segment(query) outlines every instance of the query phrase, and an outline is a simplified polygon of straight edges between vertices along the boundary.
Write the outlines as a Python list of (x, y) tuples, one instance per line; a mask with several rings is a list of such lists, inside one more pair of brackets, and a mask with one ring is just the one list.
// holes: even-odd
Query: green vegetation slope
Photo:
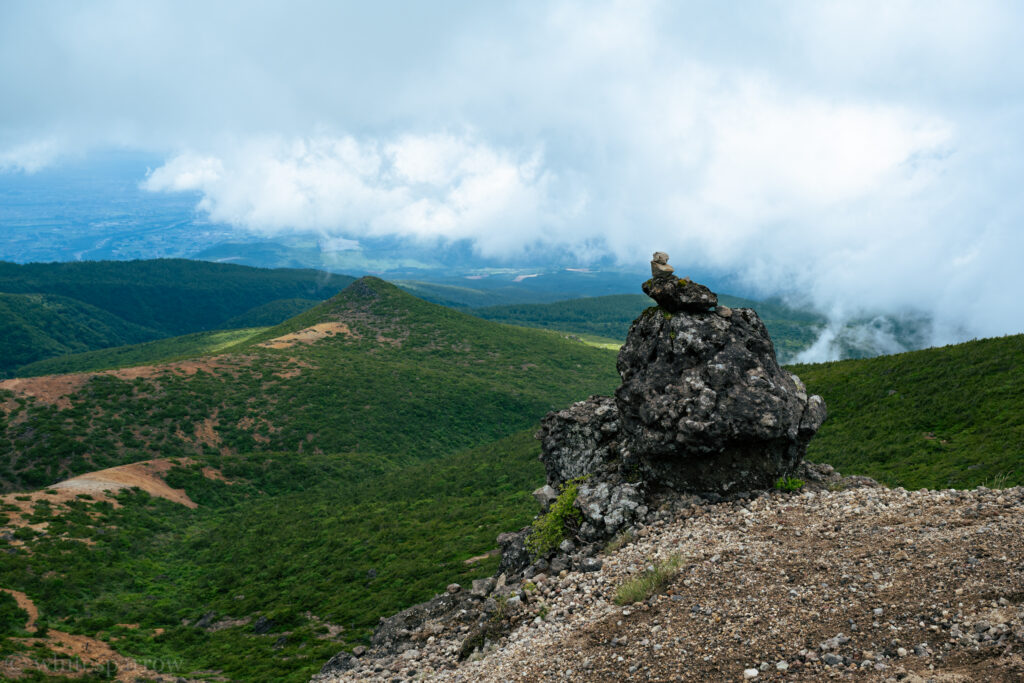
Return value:
[(159, 337), (161, 332), (128, 322), (93, 306), (70, 298), (49, 294), (0, 294), (0, 377), (10, 376), (17, 367), (42, 358), (74, 353), (102, 347), (139, 343)]
[[(615, 387), (614, 354), (567, 340), (557, 333), (502, 325), (423, 302), (382, 281), (365, 277), (332, 299), (275, 328), (259, 330), (215, 356), (159, 367), (133, 367), (96, 375), (13, 380), (0, 389), (0, 450), (8, 489), (157, 455), (172, 456), (180, 464), (165, 476), (170, 486), (183, 488), (198, 505), (196, 510), (130, 490), (117, 495), (118, 508), (104, 494), (85, 495), (56, 505), (41, 494), (25, 524), (0, 532), (0, 586), (26, 592), (40, 608), (40, 621), (54, 629), (97, 637), (135, 658), (176, 662), (175, 676), (216, 669), (230, 680), (305, 680), (339, 649), (364, 642), (379, 618), (431, 596), (440, 586), (493, 573), (497, 559), (488, 555), (499, 532), (527, 523), (535, 510), (529, 492), (544, 478), (532, 432), (545, 411)], [(0, 641), (3, 652), (27, 652), (24, 640)], [(208, 478), (210, 466), (228, 481)], [(29, 652), (45, 660), (45, 645)]]
[(321, 300), (297, 298), (275, 300), (258, 306), (242, 314), (226, 320), (221, 326), (225, 329), (232, 329), (270, 326), (279, 324), (316, 306)]
[[(7, 552), (0, 568), (0, 586), (24, 591), (36, 601), (41, 621), (58, 630), (99, 637), (133, 658), (176, 663), (172, 675), (215, 670), (235, 681), (305, 681), (340, 649), (365, 642), (379, 618), (431, 597), (443, 586), (492, 574), (498, 558), (465, 562), (492, 550), (497, 533), (528, 523), (536, 508), (529, 491), (544, 477), (531, 429), (491, 444), (423, 463), (378, 454), (206, 456), (171, 470), (166, 481), (184, 489), (200, 506), (194, 510), (138, 492), (124, 491), (114, 500), (98, 493), (53, 506), (44, 499), (35, 504), (30, 521), (39, 531), (20, 526), (10, 541), (0, 538), (0, 552)], [(0, 650), (25, 651), (24, 644), (0, 637)], [(202, 467), (217, 466), (228, 482), (204, 477)], [(47, 653), (35, 650), (36, 659), (47, 659)]]
[(18, 379), (0, 385), (0, 491), (43, 486), (75, 474), (153, 457), (212, 453), (289, 452), (383, 452), (429, 457), (493, 440), (534, 425), (548, 411), (597, 392), (610, 393), (617, 384), (613, 353), (567, 340), (555, 333), (497, 324), (420, 300), (379, 279), (362, 278), (335, 297), (285, 323), (259, 333), (213, 357), (170, 364), (87, 375)]
[[(24, 385), (0, 390), (0, 461), (19, 464), (13, 475), (21, 483), (39, 475), (31, 463), (50, 462), (44, 476), (156, 456), (184, 456), (165, 478), (199, 504), (195, 510), (137, 492), (121, 492), (117, 509), (102, 495), (71, 500), (61, 506), (37, 502), (26, 526), (0, 536), (0, 587), (28, 592), (51, 628), (97, 636), (131, 657), (179, 662), (175, 675), (215, 669), (231, 680), (305, 680), (337, 651), (365, 641), (378, 618), (429, 597), (450, 581), (464, 583), (494, 571), (495, 558), (466, 562), (493, 549), (495, 534), (523, 526), (536, 509), (528, 493), (544, 478), (531, 432), (543, 413), (592, 393), (609, 393), (618, 383), (612, 353), (589, 348), (550, 332), (500, 325), (423, 302), (375, 278), (364, 278), (330, 300), (274, 328), (254, 330), (215, 357), (161, 368), (131, 369), (88, 377), (61, 402), (31, 398)], [(1020, 396), (1024, 335), (894, 356), (791, 368), (828, 401), (831, 417), (811, 445), (810, 458), (908, 487), (1023, 483), (1024, 432)], [(2, 654), (27, 647), (16, 639), (0, 640)], [(44, 461), (54, 449), (62, 455), (57, 461)], [(227, 479), (210, 478), (210, 466)], [(0, 607), (20, 619), (8, 602)]]
[(894, 486), (910, 488), (969, 488), (985, 484), (991, 486), (1024, 485), (1024, 340), (1023, 334), (868, 359), (794, 366), (790, 368), (804, 380), (810, 391), (824, 396), (830, 416), (808, 448), (808, 459), (831, 464), (845, 474), (864, 474)]
[(166, 336), (223, 328), (225, 321), (272, 301), (291, 298), (324, 299), (346, 286), (354, 278), (311, 270), (289, 269), (266, 269), (179, 259), (17, 264), (0, 261), (0, 292), (56, 294), (87, 303), (131, 323), (155, 330)]
[(45, 359), (19, 367), (16, 375), (21, 377), (88, 372), (162, 363), (216, 354), (246, 340), (263, 331), (266, 327), (251, 327), (238, 329), (227, 329), (165, 338), (143, 343), (102, 349)]

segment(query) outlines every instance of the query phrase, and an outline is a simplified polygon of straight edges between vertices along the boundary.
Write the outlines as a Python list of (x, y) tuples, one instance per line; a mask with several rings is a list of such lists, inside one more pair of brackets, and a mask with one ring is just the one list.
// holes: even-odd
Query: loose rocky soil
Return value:
[[(313, 677), (317, 681), (365, 680), (520, 681), (740, 681), (744, 679), (810, 681), (837, 679), (864, 681), (1021, 681), (1024, 673), (1024, 489), (910, 492), (900, 489), (860, 488), (835, 492), (773, 493), (738, 502), (697, 505), (652, 513), (636, 541), (604, 557), (600, 571), (534, 578), (521, 584), (501, 608), (517, 625), (509, 635), (486, 645), (461, 664), (455, 658), (470, 627), (464, 625), (456, 638), (428, 622), (400, 654), (365, 653), (352, 670)], [(640, 604), (614, 605), (615, 590), (651, 565), (676, 555), (684, 563), (663, 592)]]

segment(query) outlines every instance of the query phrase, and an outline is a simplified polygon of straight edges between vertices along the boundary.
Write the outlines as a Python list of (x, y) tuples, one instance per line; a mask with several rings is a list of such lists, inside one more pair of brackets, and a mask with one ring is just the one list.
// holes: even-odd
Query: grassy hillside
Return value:
[(16, 374), (20, 377), (86, 372), (160, 363), (206, 355), (212, 355), (246, 340), (263, 331), (265, 326), (204, 332), (167, 338), (139, 344), (120, 346), (42, 360), (20, 367)]
[[(513, 324), (552, 329), (624, 340), (632, 322), (644, 309), (652, 305), (652, 300), (644, 295), (627, 294), (584, 298), (549, 303), (494, 306), (473, 309), (472, 313), (486, 319)], [(775, 302), (757, 302), (721, 294), (718, 301), (725, 306), (754, 308), (765, 323), (771, 335), (780, 359), (784, 361), (812, 344), (817, 337), (817, 329), (826, 321), (815, 314), (796, 310)]]
[(273, 300), (249, 310), (242, 314), (229, 319), (221, 325), (225, 329), (260, 327), (276, 325), (304, 312), (320, 303), (320, 300), (299, 298)]
[[(61, 506), (38, 502), (31, 522), (47, 525), (41, 534), (22, 527), (13, 534), (29, 548), (0, 539), (0, 550), (9, 552), (0, 568), (0, 586), (24, 591), (35, 598), (41, 619), (57, 630), (115, 639), (118, 651), (139, 658), (178, 662), (177, 675), (199, 670), (219, 670), (231, 680), (305, 681), (342, 647), (363, 643), (380, 618), (431, 596), (450, 582), (468, 583), (495, 570), (496, 558), (465, 564), (465, 560), (492, 550), (497, 533), (526, 524), (536, 510), (529, 491), (544, 479), (537, 444), (528, 430), (495, 443), (425, 463), (371, 454), (213, 456), (169, 472), (168, 483), (183, 487), (200, 506), (194, 510), (141, 493), (121, 492), (117, 510), (101, 496), (80, 498)], [(201, 467), (217, 466), (232, 484), (203, 477)], [(255, 633), (254, 624), (261, 616), (270, 620), (266, 633)], [(236, 620), (225, 628), (196, 625), (205, 614), (208, 624)], [(20, 642), (0, 639), (0, 648), (15, 652)]]
[(536, 423), (547, 411), (594, 393), (610, 393), (617, 384), (613, 353), (562, 338), (558, 333), (501, 325), (421, 301), (376, 278), (363, 278), (337, 296), (283, 324), (264, 331), (214, 357), (164, 366), (61, 378), (12, 380), (0, 386), (0, 487), (4, 490), (43, 486), (73, 474), (159, 456), (183, 456), (209, 452), (386, 452), (428, 457), (500, 438)]
[(137, 343), (162, 336), (158, 331), (128, 322), (93, 306), (66, 297), (49, 294), (0, 294), (0, 377), (10, 376), (17, 367), (43, 358), (80, 352), (103, 347)]
[(56, 294), (87, 303), (129, 322), (158, 331), (166, 336), (223, 328), (225, 321), (271, 301), (292, 298), (323, 299), (343, 289), (354, 278), (311, 270), (279, 269), (272, 270), (180, 259), (17, 264), (0, 261), (0, 292)]
[(881, 357), (792, 367), (812, 391), (825, 397), (830, 416), (808, 448), (808, 459), (829, 463), (844, 473), (869, 475), (894, 486), (941, 488), (1024, 484), (1024, 340), (1024, 334)]

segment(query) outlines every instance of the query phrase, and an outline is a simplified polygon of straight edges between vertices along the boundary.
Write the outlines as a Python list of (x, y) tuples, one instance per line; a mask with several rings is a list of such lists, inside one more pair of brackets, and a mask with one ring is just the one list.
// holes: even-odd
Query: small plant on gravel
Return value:
[(624, 605), (642, 601), (663, 590), (678, 572), (683, 563), (683, 559), (678, 555), (672, 555), (667, 559), (649, 567), (640, 575), (624, 583), (617, 589), (614, 602), (619, 605)]
[(573, 506), (578, 493), (579, 481), (574, 480), (564, 484), (561, 492), (556, 500), (551, 505), (547, 513), (537, 518), (534, 522), (530, 533), (526, 540), (526, 548), (535, 556), (542, 556), (554, 551), (565, 538), (567, 522), (577, 526), (582, 518), (580, 511)]
[(512, 625), (502, 623), (511, 615), (507, 603), (510, 596), (499, 596), (496, 601), (497, 606), (490, 618), (467, 636), (460, 647), (458, 654), (459, 662), (468, 659), (478, 650), (483, 650), (488, 640), (496, 640), (507, 634)]
[(608, 543), (605, 548), (605, 552), (610, 553), (617, 551), (634, 540), (634, 534), (629, 530), (623, 530), (614, 536)]
[(991, 489), (1003, 489), (1010, 488), (1011, 486), (1009, 473), (1003, 472), (984, 482), (984, 486)]
[(801, 490), (803, 487), (805, 482), (799, 478), (786, 476), (784, 477), (780, 477), (775, 483), (775, 489), (784, 492), (795, 492)]

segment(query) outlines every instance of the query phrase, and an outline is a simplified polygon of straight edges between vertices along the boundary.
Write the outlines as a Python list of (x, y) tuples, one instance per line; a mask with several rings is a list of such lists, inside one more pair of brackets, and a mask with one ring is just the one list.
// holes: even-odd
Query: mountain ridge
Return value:
[[(22, 485), (46, 485), (58, 478), (136, 460), (194, 455), (205, 452), (297, 451), (404, 450), (422, 456), (479, 443), (525, 428), (553, 405), (552, 396), (573, 397), (573, 387), (600, 388), (612, 375), (611, 354), (545, 332), (496, 324), (418, 299), (383, 281), (368, 276), (312, 309), (207, 357), (104, 372), (0, 381), (6, 416), (0, 427), (0, 452), (10, 456), (0, 467), (0, 482), (7, 491)], [(388, 428), (398, 418), (423, 427), (415, 436)]]

